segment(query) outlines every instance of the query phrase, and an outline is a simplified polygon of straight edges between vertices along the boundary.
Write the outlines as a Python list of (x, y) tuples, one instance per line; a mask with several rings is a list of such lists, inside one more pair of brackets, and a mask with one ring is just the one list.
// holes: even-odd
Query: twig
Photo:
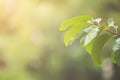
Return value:
[[(104, 29), (104, 31), (111, 33), (113, 35), (115, 35), (120, 36), (120, 34), (112, 31), (110, 30), (106, 30)], [(98, 28), (102, 29), (104, 28), (101, 28), (99, 24), (95, 23), (93, 24), (99, 27)]]
[(110, 30), (105, 30), (108, 32), (114, 35), (120, 36), (120, 34), (112, 31)]

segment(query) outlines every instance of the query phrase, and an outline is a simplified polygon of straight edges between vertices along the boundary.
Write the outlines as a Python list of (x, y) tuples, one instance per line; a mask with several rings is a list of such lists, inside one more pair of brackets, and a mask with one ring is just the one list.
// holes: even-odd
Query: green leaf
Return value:
[(113, 51), (111, 54), (111, 59), (113, 63), (116, 63), (115, 57)]
[[(72, 25), (74, 26), (70, 28), (65, 35), (64, 40), (65, 45), (68, 46), (71, 40), (73, 40), (73, 39), (78, 32), (80, 32), (80, 30), (81, 30), (88, 26), (89, 24), (85, 22), (79, 22), (79, 23)], [(77, 36), (76, 39), (78, 38)], [(79, 35), (80, 35), (80, 34), (79, 33)]]
[(103, 25), (102, 23), (100, 27), (105, 30), (109, 30), (111, 28), (104, 23)]
[(87, 33), (91, 32), (96, 26), (90, 25), (90, 26), (84, 29), (83, 31)]
[(88, 20), (92, 20), (92, 17), (90, 16), (77, 16), (79, 17), (74, 17), (62, 23), (59, 29), (61, 31), (65, 30), (71, 26), (73, 26), (75, 24), (82, 22), (87, 22)]
[(86, 48), (85, 46), (87, 52), (91, 55), (92, 53), (92, 47), (94, 42), (96, 38), (94, 39), (87, 45), (86, 44)]
[(93, 44), (92, 49), (92, 54), (91, 54), (93, 61), (97, 64), (101, 64), (101, 53), (104, 46), (107, 42), (112, 36), (111, 35), (106, 33), (107, 34), (103, 34), (99, 36), (98, 36)]
[[(85, 46), (91, 42), (98, 34), (100, 30), (98, 28), (94, 27), (87, 35), (80, 40), (80, 44), (83, 46)], [(90, 26), (90, 28), (91, 28), (91, 27)]]
[(74, 41), (80, 37), (83, 32), (81, 31), (78, 32), (70, 39), (69, 44), (71, 45)]
[(120, 49), (120, 38), (119, 38), (115, 41), (115, 45), (113, 47), (113, 51), (115, 52)]
[(118, 50), (114, 53), (114, 58), (117, 64), (120, 66), (120, 49)]
[[(115, 45), (113, 46), (113, 53), (112, 53), (111, 58), (112, 58), (112, 60), (114, 63), (117, 63), (118, 65), (120, 65), (119, 58), (120, 58), (119, 55), (120, 54), (120, 38), (116, 39), (116, 41), (115, 41)], [(118, 56), (118, 57), (117, 57)], [(118, 57), (119, 57), (119, 58)]]

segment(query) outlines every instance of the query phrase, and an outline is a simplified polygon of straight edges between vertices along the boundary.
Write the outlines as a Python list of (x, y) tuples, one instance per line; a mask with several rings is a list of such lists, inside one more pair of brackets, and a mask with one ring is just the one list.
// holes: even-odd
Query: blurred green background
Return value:
[[(114, 18), (115, 22), (119, 25), (120, 25), (120, 0), (0, 0), (0, 80), (111, 80), (111, 76), (114, 76), (112, 70), (113, 67), (107, 67), (113, 65), (112, 63), (106, 60), (107, 65), (103, 65), (103, 67), (97, 66), (94, 64), (90, 56), (85, 50), (85, 49), (80, 47), (79, 40), (77, 41), (71, 46), (67, 48), (65, 47), (63, 39), (64, 37), (64, 32), (60, 32), (58, 29), (61, 23), (65, 20), (76, 16), (85, 15), (89, 15), (94, 17), (95, 18), (100, 17), (105, 20), (110, 17)], [(106, 76), (106, 72), (109, 73), (111, 74), (107, 75)], [(107, 48), (108, 52), (110, 51)], [(118, 79), (113, 79), (113, 80), (117, 80)]]

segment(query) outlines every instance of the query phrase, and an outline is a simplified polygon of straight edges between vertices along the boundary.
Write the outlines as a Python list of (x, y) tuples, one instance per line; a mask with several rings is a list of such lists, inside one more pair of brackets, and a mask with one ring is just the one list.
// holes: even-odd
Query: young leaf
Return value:
[(117, 34), (117, 32), (118, 26), (115, 26), (115, 23), (113, 19), (111, 18), (109, 18), (108, 21), (108, 27), (113, 27), (113, 28)]
[(82, 22), (87, 22), (88, 20), (92, 20), (92, 17), (90, 16), (77, 16), (79, 17), (75, 17), (66, 21), (62, 23), (59, 29), (61, 31), (65, 30), (69, 27), (75, 24)]
[(93, 44), (92, 48), (92, 52), (91, 57), (92, 55), (93, 61), (97, 64), (101, 64), (101, 53), (104, 46), (107, 42), (112, 36), (111, 35), (106, 33), (107, 34), (103, 34), (99, 36), (98, 36)]
[[(71, 40), (73, 40), (74, 36), (79, 32), (81, 31), (79, 30), (81, 30), (88, 26), (89, 24), (85, 22), (79, 22), (79, 23), (72, 25), (74, 26), (70, 28), (65, 35), (64, 40), (65, 45), (68, 46)], [(77, 39), (77, 38), (76, 37), (76, 39)]]
[(100, 27), (105, 30), (109, 30), (111, 28), (104, 23), (103, 24), (102, 23)]
[(114, 27), (115, 25), (114, 26), (115, 23), (112, 18), (109, 18), (108, 21), (108, 26), (110, 27)]
[(102, 19), (100, 18), (97, 18), (93, 21), (97, 22), (100, 26), (100, 23)]

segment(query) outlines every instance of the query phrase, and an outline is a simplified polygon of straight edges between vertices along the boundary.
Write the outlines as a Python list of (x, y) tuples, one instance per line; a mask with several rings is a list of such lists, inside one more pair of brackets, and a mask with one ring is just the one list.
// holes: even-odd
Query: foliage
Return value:
[(120, 35), (117, 30), (118, 26), (116, 26), (114, 20), (111, 18), (108, 19), (107, 23), (101, 23), (102, 18), (97, 18), (95, 19), (90, 16), (77, 16), (79, 17), (75, 17), (64, 22), (62, 24), (59, 29), (61, 31), (68, 29), (68, 30), (65, 35), (64, 40), (65, 45), (68, 47), (72, 43), (79, 38), (80, 38), (80, 42), (81, 46), (85, 47), (87, 52), (90, 54), (93, 60), (96, 64), (101, 64), (102, 59), (101, 55), (103, 55), (102, 52), (104, 48), (104, 47), (108, 42), (109, 44), (109, 40), (111, 40), (116, 39), (113, 48), (112, 58), (113, 62), (118, 64), (119, 66), (120, 64), (120, 38), (118, 38)]

